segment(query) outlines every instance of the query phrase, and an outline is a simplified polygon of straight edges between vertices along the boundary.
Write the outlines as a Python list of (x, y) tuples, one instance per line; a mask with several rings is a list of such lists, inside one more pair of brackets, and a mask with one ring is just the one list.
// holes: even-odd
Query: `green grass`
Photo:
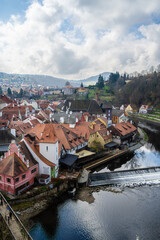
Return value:
[(155, 118), (151, 116), (140, 114), (135, 114), (137, 115), (130, 114), (130, 116), (131, 116), (144, 119), (151, 120), (157, 122), (159, 122), (160, 124), (160, 119), (156, 118)]
[(105, 91), (106, 90), (109, 90), (109, 86), (104, 86)]
[(26, 202), (18, 204), (13, 206), (14, 211), (21, 211), (28, 208), (33, 206), (35, 202), (36, 201), (32, 201), (30, 202)]
[(144, 141), (147, 142), (148, 140), (148, 136), (146, 132), (142, 129), (140, 130), (143, 132), (144, 136)]

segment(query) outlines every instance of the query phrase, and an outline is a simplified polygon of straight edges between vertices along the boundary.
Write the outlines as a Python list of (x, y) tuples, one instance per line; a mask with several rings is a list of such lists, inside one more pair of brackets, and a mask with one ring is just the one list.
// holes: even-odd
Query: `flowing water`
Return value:
[[(67, 199), (62, 203), (57, 206), (52, 206), (32, 220), (34, 220), (35, 224), (30, 232), (31, 236), (36, 240), (98, 240), (145, 240), (160, 239), (160, 185), (154, 185), (150, 186), (146, 185), (129, 189), (128, 186), (118, 193), (102, 190), (93, 193), (94, 202), (90, 204), (80, 200)], [(107, 166), (103, 166), (96, 171), (102, 172), (138, 168), (153, 166), (160, 166), (160, 126), (139, 122), (139, 126), (145, 130), (148, 135), (148, 143), (147, 143), (132, 155), (117, 160)]]

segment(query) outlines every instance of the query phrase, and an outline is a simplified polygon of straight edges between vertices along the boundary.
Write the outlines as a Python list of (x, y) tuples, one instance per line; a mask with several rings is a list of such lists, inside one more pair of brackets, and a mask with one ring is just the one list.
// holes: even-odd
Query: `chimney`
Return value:
[[(12, 135), (16, 137), (16, 129), (11, 129), (10, 131)], [(13, 141), (13, 140), (12, 139), (12, 141)]]
[(96, 93), (96, 102), (100, 101), (99, 100), (99, 96), (97, 92)]
[(29, 167), (29, 160), (26, 161), (27, 167), (28, 169)]

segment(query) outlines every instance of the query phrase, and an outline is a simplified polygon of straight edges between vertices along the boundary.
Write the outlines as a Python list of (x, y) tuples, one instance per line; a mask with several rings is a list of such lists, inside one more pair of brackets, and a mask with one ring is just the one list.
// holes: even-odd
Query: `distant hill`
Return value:
[(98, 80), (99, 75), (101, 74), (104, 78), (104, 80), (108, 80), (109, 78), (110, 72), (103, 72), (105, 73), (101, 73), (95, 76), (92, 76), (88, 78), (76, 81), (71, 81), (74, 82), (75, 84), (79, 84), (78, 83), (80, 84), (83, 83), (84, 85), (85, 86), (94, 85)]
[[(86, 79), (79, 80), (75, 80), (58, 78), (50, 76), (44, 75), (39, 75), (21, 74), (9, 74), (2, 72), (0, 72), (0, 81), (6, 80), (13, 81), (22, 82), (24, 83), (33, 85), (34, 84), (46, 86), (55, 87), (60, 87), (60, 88), (65, 86), (66, 81), (69, 81), (71, 85), (76, 86), (74, 87), (79, 87), (81, 83), (83, 83), (85, 87), (86, 86), (95, 84), (97, 82), (98, 78), (99, 75), (93, 76)], [(100, 74), (103, 75), (103, 76), (105, 80), (108, 80), (110, 74), (109, 72), (105, 72)]]

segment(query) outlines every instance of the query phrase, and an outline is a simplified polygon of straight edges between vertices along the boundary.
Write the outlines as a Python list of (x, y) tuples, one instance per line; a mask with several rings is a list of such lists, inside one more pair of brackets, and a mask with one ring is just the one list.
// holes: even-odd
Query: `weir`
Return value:
[(160, 167), (149, 167), (145, 168), (135, 169), (128, 170), (116, 171), (112, 172), (98, 173), (90, 173), (89, 176), (88, 182), (88, 186), (92, 187), (93, 186), (113, 185), (134, 186), (134, 184), (136, 185), (147, 184), (151, 184), (152, 182), (156, 183), (160, 183)]
[[(4, 197), (2, 193), (0, 191), (0, 213), (4, 220), (8, 229), (15, 240), (33, 240), (32, 238), (20, 220), (12, 208)], [(11, 212), (11, 217), (9, 217), (10, 215)]]

